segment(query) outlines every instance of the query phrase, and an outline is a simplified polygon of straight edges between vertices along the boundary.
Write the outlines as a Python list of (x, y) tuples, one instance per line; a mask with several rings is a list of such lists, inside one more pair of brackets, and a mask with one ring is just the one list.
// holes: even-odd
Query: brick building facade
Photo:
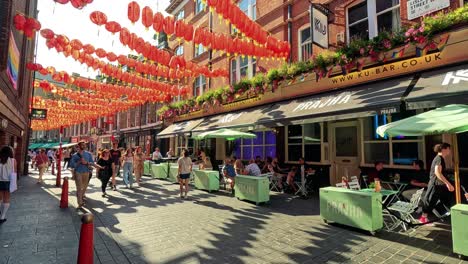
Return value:
[[(32, 74), (25, 69), (26, 62), (32, 61), (34, 52), (34, 40), (29, 40), (15, 29), (13, 25), (13, 18), (16, 13), (19, 12), (32, 17), (36, 17), (37, 1), (33, 0), (6, 0), (0, 2), (0, 33), (1, 37), (0, 44), (0, 117), (1, 124), (0, 129), (0, 146), (7, 145), (13, 147), (18, 166), (18, 174), (20, 175), (26, 172), (27, 168), (25, 161), (27, 150), (28, 139), (30, 131), (29, 114), (30, 101), (32, 90)], [(14, 63), (15, 59), (18, 63)]]

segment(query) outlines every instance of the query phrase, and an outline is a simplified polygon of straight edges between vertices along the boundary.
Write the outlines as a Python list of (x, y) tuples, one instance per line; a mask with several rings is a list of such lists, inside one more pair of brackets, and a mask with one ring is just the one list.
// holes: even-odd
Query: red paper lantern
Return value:
[(109, 21), (111, 22), (107, 22), (105, 25), (106, 30), (107, 30), (113, 34), (115, 34), (115, 33), (120, 31), (121, 29), (121, 28), (120, 24), (114, 21)]
[(87, 44), (83, 46), (83, 51), (84, 49), (85, 53), (89, 54), (93, 54), (95, 51), (95, 50), (94, 46), (90, 44)]
[(74, 39), (72, 40), (71, 40), (70, 44), (73, 49), (77, 50), (81, 50), (83, 47), (83, 45), (80, 40)]
[(178, 20), (176, 21), (175, 22), (175, 33), (176, 37), (180, 38), (184, 38), (185, 34), (185, 24), (182, 20)]
[(81, 0), (70, 0), (71, 3), (73, 7), (75, 7), (77, 9), (81, 9), (85, 6), (86, 6), (87, 3)]
[(156, 12), (153, 17), (153, 29), (157, 32), (161, 32), (163, 30), (164, 18), (164, 17), (160, 12)]
[(53, 31), (49, 29), (42, 29), (40, 32), (41, 36), (45, 38), (46, 39), (51, 39), (55, 37), (55, 35)]
[(107, 17), (103, 12), (97, 11), (95, 11), (90, 14), (90, 20), (95, 24), (99, 26), (105, 25), (107, 22)]
[(15, 15), (13, 19), (15, 28), (20, 31), (22, 31), (24, 30), (24, 26), (26, 22), (26, 17), (23, 15), (18, 13), (18, 14)]
[(145, 6), (142, 11), (142, 23), (145, 27), (147, 30), (153, 23), (153, 11), (150, 7), (146, 6)]
[(96, 55), (100, 58), (103, 58), (107, 56), (107, 52), (103, 49), (101, 48), (99, 48), (95, 50)]
[(139, 20), (140, 16), (140, 7), (138, 3), (134, 1), (133, 1), (129, 3), (128, 8), (128, 17), (131, 22), (134, 23)]
[(53, 0), (57, 3), (62, 4), (67, 4), (70, 0)]
[(120, 32), (120, 34), (119, 38), (121, 43), (125, 46), (127, 46), (129, 43), (130, 37), (130, 33), (128, 29), (126, 28), (122, 28)]
[(192, 41), (193, 39), (194, 30), (193, 25), (189, 24), (185, 24), (185, 30), (183, 38), (187, 41)]
[(174, 34), (174, 29), (175, 31), (174, 24), (174, 18), (169, 16), (168, 16), (164, 18), (163, 29), (166, 34), (169, 35), (169, 36)]

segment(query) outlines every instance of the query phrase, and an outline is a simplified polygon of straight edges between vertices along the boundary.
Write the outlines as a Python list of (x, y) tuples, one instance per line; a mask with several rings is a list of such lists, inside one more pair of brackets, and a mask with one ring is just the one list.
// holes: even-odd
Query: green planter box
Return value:
[(203, 190), (212, 191), (218, 191), (219, 189), (219, 172), (217, 171), (205, 170), (193, 170), (194, 183), (195, 187), (195, 188)]
[(380, 193), (372, 192), (365, 192), (355, 191), (343, 188), (331, 187), (320, 188), (320, 214), (324, 221), (329, 221), (373, 232), (382, 229), (383, 225), (382, 206), (382, 196)]
[(153, 162), (149, 161), (144, 161), (144, 168), (143, 175), (147, 175), (150, 176), (151, 174), (151, 163)]
[(169, 171), (169, 176), (168, 178), (170, 182), (174, 183), (178, 183), (178, 166), (170, 166)]
[(468, 256), (468, 229), (465, 228), (468, 222), (468, 205), (462, 204), (457, 204), (451, 208), (451, 223), (452, 229), (453, 251), (454, 253), (465, 256)]
[(239, 175), (235, 177), (235, 187), (234, 185), (235, 193), (235, 197), (241, 200), (246, 200), (254, 202), (257, 204), (264, 202), (268, 202), (270, 197), (269, 196), (269, 179), (266, 177), (259, 177)]
[(167, 179), (168, 177), (168, 165), (164, 163), (165, 164), (152, 164), (152, 177), (154, 178), (163, 179)]

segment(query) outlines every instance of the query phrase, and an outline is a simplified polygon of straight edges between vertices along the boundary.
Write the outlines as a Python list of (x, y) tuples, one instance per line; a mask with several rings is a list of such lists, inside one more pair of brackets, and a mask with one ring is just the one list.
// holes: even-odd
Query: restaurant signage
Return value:
[(219, 121), (219, 122), (224, 124), (226, 123), (230, 123), (236, 120), (242, 116), (242, 113), (237, 113), (239, 114), (228, 114), (222, 117)]
[(450, 6), (450, 0), (408, 0), (407, 4), (407, 8), (408, 20), (412, 20), (417, 18), (434, 12), (448, 7)]
[(313, 109), (323, 108), (325, 107), (339, 105), (348, 103), (351, 98), (351, 94), (348, 92), (344, 92), (340, 94), (339, 95), (326, 98), (313, 99), (309, 101), (302, 103), (301, 103), (292, 111), (294, 112)]
[(333, 213), (333, 214), (337, 214), (356, 219), (362, 218), (364, 214), (362, 209), (359, 207), (355, 205), (343, 202), (333, 201), (328, 201), (327, 204), (327, 211)]
[(442, 84), (443, 85), (445, 86), (451, 84), (456, 84), (460, 83), (460, 81), (468, 82), (468, 69), (464, 69), (460, 70), (447, 72), (443, 81)]
[(42, 109), (32, 108), (31, 113), (31, 119), (36, 120), (45, 120), (47, 117), (47, 109)]
[(312, 9), (311, 20), (312, 30), (312, 34), (313, 42), (323, 48), (328, 48), (329, 39), (328, 34), (328, 19), (327, 15), (324, 11), (324, 9), (317, 5), (313, 5)]

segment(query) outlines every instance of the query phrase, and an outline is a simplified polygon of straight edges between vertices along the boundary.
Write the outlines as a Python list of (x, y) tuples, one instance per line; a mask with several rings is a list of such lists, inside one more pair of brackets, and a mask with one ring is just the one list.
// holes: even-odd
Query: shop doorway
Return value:
[(331, 155), (332, 166), (330, 174), (330, 182), (332, 186), (341, 181), (343, 176), (358, 176), (360, 172), (359, 165), (360, 164), (359, 157), (359, 136), (358, 121), (351, 121), (349, 122), (342, 122), (330, 124), (329, 129), (331, 134), (329, 138), (332, 138)]

